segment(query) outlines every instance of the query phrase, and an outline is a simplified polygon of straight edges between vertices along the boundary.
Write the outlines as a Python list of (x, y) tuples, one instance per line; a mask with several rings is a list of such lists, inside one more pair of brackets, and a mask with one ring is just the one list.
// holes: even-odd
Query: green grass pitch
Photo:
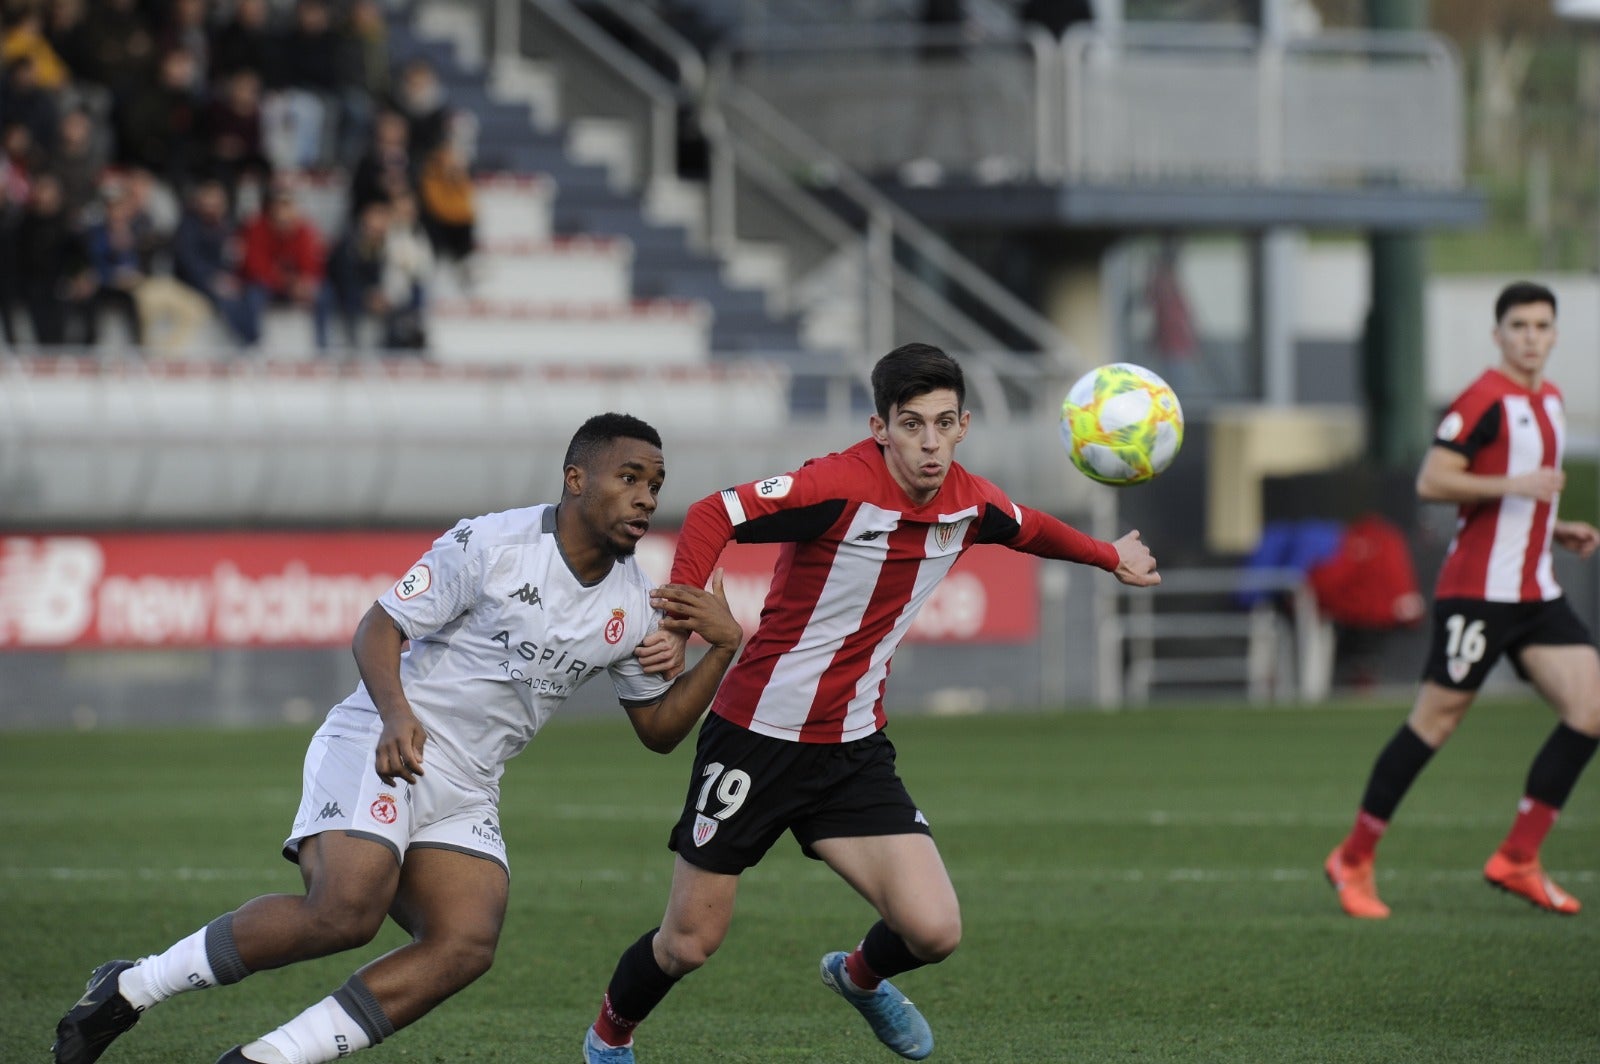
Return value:
[[(1259, 710), (1225, 707), (898, 720), (891, 727), (905, 778), (929, 817), (964, 904), (965, 942), (947, 963), (898, 980), (929, 1016), (938, 1040), (935, 1062), (1595, 1062), (1600, 1051), (1600, 784), (1591, 769), (1545, 849), (1547, 867), (1590, 907), (1573, 919), (1547, 915), (1483, 885), (1478, 870), (1507, 827), (1529, 760), (1553, 721), (1535, 702), (1483, 702), (1419, 782), (1384, 844), (1379, 883), (1395, 917), (1373, 925), (1341, 916), (1319, 864), (1347, 827), (1371, 760), (1403, 716), (1402, 706)], [(46, 1061), (54, 1023), (100, 960), (154, 952), (256, 893), (297, 890), (298, 876), (276, 853), (297, 798), (305, 730), (10, 734), (0, 737), (0, 1062)], [(660, 917), (672, 862), (663, 842), (686, 782), (690, 743), (666, 759), (644, 752), (621, 721), (556, 721), (507, 772), (502, 818), (514, 866), (511, 907), (496, 966), (483, 980), (360, 1060), (401, 1062), (572, 1062), (618, 952)], [(857, 1016), (818, 984), (817, 957), (853, 945), (872, 917), (864, 902), (786, 839), (745, 879), (732, 934), (709, 966), (680, 985), (638, 1036), (641, 1063), (893, 1061)], [(155, 1010), (104, 1056), (106, 1064), (201, 1062), (274, 1026), (338, 986), (356, 966), (401, 941), (392, 927), (370, 948), (177, 999)]]

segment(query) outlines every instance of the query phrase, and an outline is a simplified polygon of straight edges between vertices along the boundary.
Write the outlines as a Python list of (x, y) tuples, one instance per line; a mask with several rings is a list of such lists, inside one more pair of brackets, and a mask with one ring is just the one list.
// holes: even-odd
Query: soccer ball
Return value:
[(1170, 386), (1154, 372), (1132, 363), (1114, 363), (1091, 370), (1073, 385), (1062, 404), (1060, 432), (1073, 464), (1089, 478), (1111, 485), (1129, 485), (1147, 481), (1171, 464), (1183, 440), (1183, 417), (1179, 401)]

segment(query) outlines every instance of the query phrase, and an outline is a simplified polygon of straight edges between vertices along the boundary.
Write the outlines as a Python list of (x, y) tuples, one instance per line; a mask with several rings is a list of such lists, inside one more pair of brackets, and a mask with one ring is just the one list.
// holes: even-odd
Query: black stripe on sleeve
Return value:
[(847, 501), (841, 499), (823, 501), (806, 506), (783, 510), (749, 519), (734, 528), (734, 541), (742, 543), (798, 542), (819, 538), (829, 530), (844, 512)]
[(986, 503), (984, 512), (980, 521), (976, 543), (1009, 543), (1022, 529), (1013, 512), (991, 503)]

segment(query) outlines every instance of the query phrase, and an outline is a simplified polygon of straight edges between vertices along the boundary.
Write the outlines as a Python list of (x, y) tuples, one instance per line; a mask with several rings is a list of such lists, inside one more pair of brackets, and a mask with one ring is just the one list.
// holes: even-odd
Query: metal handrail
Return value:
[(874, 224), (884, 227), (896, 239), (981, 301), (1064, 370), (1087, 369), (1088, 365), (1064, 334), (1053, 324), (956, 251), (936, 233), (882, 193), (865, 178), (756, 95), (733, 83), (721, 66), (725, 56), (713, 61), (713, 87), (708, 104), (744, 118), (746, 131), (758, 131), (769, 144), (786, 152), (795, 162), (803, 162), (813, 181), (845, 197)]

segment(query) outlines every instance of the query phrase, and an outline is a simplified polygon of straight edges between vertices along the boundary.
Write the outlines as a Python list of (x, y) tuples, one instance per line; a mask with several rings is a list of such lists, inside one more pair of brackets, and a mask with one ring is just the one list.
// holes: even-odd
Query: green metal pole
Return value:
[[(1364, 339), (1364, 380), (1370, 418), (1369, 456), (1378, 468), (1395, 471), (1415, 468), (1431, 435), (1431, 414), (1425, 389), (1425, 343), (1424, 312), (1425, 248), (1422, 237), (1406, 231), (1373, 232), (1368, 238), (1372, 265), (1371, 310)], [(1367, 21), (1372, 30), (1418, 30), (1426, 28), (1426, 0), (1366, 0)]]

